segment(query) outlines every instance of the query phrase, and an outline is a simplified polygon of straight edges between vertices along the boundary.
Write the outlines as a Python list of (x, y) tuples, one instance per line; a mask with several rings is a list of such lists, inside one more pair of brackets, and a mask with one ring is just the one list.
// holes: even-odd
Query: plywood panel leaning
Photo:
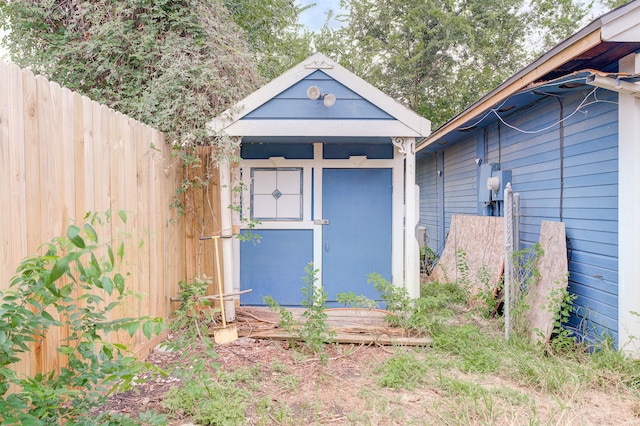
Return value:
[(453, 215), (444, 251), (429, 278), (430, 281), (447, 282), (458, 282), (463, 285), (469, 286), (472, 293), (477, 293), (488, 285), (492, 290), (498, 286), (503, 270), (504, 246), (504, 226), (502, 217)]
[(527, 315), (526, 324), (530, 325), (530, 337), (532, 341), (544, 343), (549, 342), (554, 326), (554, 315), (559, 312), (562, 303), (561, 296), (568, 286), (568, 264), (566, 248), (566, 239), (565, 224), (561, 222), (542, 221), (540, 235), (540, 243), (543, 253), (537, 261), (537, 269), (540, 275), (538, 282), (529, 289), (526, 298), (526, 302), (529, 308)]

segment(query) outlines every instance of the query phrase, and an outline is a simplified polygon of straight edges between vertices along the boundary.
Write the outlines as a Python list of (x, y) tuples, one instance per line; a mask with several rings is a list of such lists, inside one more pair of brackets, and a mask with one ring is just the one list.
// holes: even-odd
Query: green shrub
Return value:
[[(130, 293), (125, 290), (125, 276), (116, 270), (124, 255), (124, 245), (120, 245), (115, 252), (110, 244), (100, 245), (94, 224), (112, 220), (108, 212), (104, 217), (96, 214), (87, 215), (85, 224), (69, 226), (65, 237), (58, 237), (45, 246), (47, 253), (23, 259), (7, 290), (0, 293), (0, 419), (3, 424), (94, 424), (88, 413), (107, 398), (108, 393), (129, 388), (136, 376), (149, 367), (137, 361), (125, 345), (106, 342), (107, 334), (124, 330), (132, 336), (140, 327), (147, 338), (161, 330), (163, 325), (161, 320), (147, 317), (108, 319), (108, 314), (121, 306)], [(27, 377), (16, 374), (10, 366), (20, 361), (19, 354), (31, 351), (34, 343), (47, 336), (54, 328), (66, 329), (67, 338), (61, 341), (58, 351), (62, 363), (58, 370), (35, 374)], [(101, 259), (97, 258), (98, 247), (107, 255)], [(126, 214), (120, 211), (119, 218), (126, 222)]]

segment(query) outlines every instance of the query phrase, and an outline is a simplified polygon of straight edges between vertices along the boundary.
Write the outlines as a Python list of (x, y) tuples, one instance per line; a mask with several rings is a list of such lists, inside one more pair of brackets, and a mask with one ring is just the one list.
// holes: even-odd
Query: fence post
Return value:
[(505, 328), (505, 339), (509, 342), (510, 334), (511, 320), (510, 316), (511, 294), (510, 296), (512, 258), (513, 248), (513, 200), (511, 184), (510, 182), (506, 184), (504, 192), (504, 237), (505, 241), (504, 274), (504, 306)]

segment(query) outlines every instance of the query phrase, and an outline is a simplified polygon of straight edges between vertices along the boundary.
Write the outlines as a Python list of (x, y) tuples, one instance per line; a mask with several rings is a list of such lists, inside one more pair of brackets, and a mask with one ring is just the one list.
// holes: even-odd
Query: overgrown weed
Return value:
[(325, 305), (327, 294), (322, 288), (316, 285), (318, 270), (313, 268), (313, 263), (309, 263), (305, 268), (305, 274), (302, 278), (306, 285), (302, 288), (303, 298), (301, 303), (305, 310), (302, 315), (305, 321), (294, 320), (292, 312), (279, 305), (277, 301), (270, 296), (263, 298), (271, 310), (279, 312), (280, 316), (279, 326), (293, 335), (290, 341), (291, 347), (295, 347), (296, 341), (301, 341), (308, 352), (319, 357), (323, 365), (327, 364), (328, 356), (325, 350), (325, 345), (333, 342), (335, 332), (330, 330), (327, 322), (326, 305)]

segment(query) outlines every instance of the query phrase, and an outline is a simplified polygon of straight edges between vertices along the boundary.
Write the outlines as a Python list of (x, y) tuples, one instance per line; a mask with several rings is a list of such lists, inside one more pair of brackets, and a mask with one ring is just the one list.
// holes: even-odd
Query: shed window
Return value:
[(251, 215), (252, 219), (263, 221), (276, 220), (302, 220), (302, 191), (303, 177), (302, 168), (252, 168), (251, 201)]

